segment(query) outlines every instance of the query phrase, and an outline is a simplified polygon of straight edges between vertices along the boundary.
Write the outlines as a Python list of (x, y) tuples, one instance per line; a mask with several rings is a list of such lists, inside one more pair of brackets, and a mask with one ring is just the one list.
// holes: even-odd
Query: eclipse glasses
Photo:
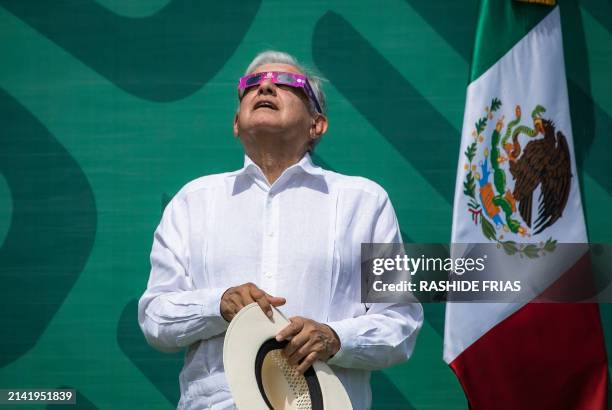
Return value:
[(240, 99), (244, 94), (244, 92), (247, 88), (258, 85), (267, 80), (269, 80), (275, 84), (286, 85), (295, 88), (302, 88), (318, 113), (322, 114), (322, 109), (310, 84), (306, 76), (301, 74), (285, 72), (272, 71), (270, 72), (263, 72), (246, 75), (240, 78), (238, 88)]

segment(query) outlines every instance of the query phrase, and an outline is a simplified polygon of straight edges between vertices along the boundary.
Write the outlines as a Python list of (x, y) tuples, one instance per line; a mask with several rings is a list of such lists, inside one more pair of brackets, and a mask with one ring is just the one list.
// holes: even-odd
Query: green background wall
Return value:
[[(366, 176), (385, 186), (394, 204), (406, 241), (445, 242), (449, 240), (455, 172), (476, 13), (476, 0), (452, 1), (399, 0), (290, 2), (286, 1), (114, 0), (44, 1), (0, 0), (0, 388), (67, 387), (78, 389), (78, 408), (172, 408), (178, 400), (177, 376), (182, 360), (181, 355), (163, 355), (147, 347), (136, 323), (136, 302), (146, 285), (151, 238), (167, 199), (188, 181), (198, 176), (240, 168), (243, 151), (230, 130), (236, 103), (236, 81), (256, 52), (269, 48), (286, 50), (327, 77), (330, 129), (317, 149), (316, 161), (339, 172)], [(567, 71), (579, 175), (591, 241), (612, 242), (612, 169), (610, 165), (612, 112), (612, 2), (605, 0), (561, 1)], [(411, 362), (374, 374), (374, 409), (463, 409), (467, 407), (457, 380), (441, 359), (444, 305), (425, 305), (426, 321)], [(612, 307), (603, 305), (602, 316), (608, 337), (612, 331)]]

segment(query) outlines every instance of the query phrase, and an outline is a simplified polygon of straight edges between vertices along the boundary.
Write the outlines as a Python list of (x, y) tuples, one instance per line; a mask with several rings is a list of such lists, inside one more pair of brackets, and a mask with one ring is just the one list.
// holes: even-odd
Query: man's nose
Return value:
[(265, 79), (264, 81), (260, 83), (258, 90), (258, 94), (265, 95), (276, 95), (276, 86), (271, 79)]

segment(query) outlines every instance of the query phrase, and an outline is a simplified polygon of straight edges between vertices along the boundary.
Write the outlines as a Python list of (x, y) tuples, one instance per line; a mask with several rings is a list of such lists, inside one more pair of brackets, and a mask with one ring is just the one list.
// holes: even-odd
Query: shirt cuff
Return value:
[(225, 321), (221, 313), (220, 306), (221, 299), (227, 288), (214, 288), (210, 290), (208, 302), (203, 307), (203, 314), (206, 316), (211, 317), (213, 316), (221, 318)]
[(348, 367), (351, 362), (351, 355), (357, 347), (357, 343), (358, 331), (352, 323), (352, 318), (339, 321), (324, 323), (327, 325), (337, 334), (340, 341), (340, 350), (332, 357), (327, 362), (326, 364), (343, 367)]
[(172, 304), (179, 305), (190, 305), (199, 306), (200, 314), (203, 317), (213, 318), (217, 317), (223, 319), (220, 309), (220, 303), (222, 296), (227, 289), (223, 288), (207, 288), (190, 291), (177, 293), (167, 298)]

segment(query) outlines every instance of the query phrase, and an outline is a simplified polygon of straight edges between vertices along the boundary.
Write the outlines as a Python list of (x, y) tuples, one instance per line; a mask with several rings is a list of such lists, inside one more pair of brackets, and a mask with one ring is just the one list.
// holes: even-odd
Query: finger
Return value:
[(252, 285), (248, 287), (248, 289), (250, 294), (254, 301), (260, 298), (265, 297), (266, 293), (255, 285)]
[(238, 295), (240, 296), (243, 306), (245, 306), (251, 303), (255, 302), (255, 301), (251, 295), (251, 291), (250, 287), (241, 287), (239, 292)]
[(282, 297), (278, 297), (269, 295), (266, 295), (268, 302), (275, 307), (283, 305), (286, 303), (286, 299)]
[(273, 314), (271, 305), (264, 292), (258, 289), (254, 289), (251, 291), (251, 295), (259, 305), (264, 313), (270, 318), (271, 318)]
[(304, 374), (307, 369), (317, 360), (318, 356), (317, 352), (311, 352), (300, 364), (296, 369), (296, 371), (300, 374)]
[(310, 352), (310, 350), (304, 351), (306, 352), (298, 356), (297, 353), (300, 349), (306, 349), (305, 345), (309, 343), (310, 339), (305, 332), (301, 332), (296, 335), (292, 337), (290, 341), (283, 349), (283, 355), (289, 360), (291, 364), (295, 364)]
[(276, 336), (277, 341), (287, 340), (291, 337), (298, 334), (302, 329), (304, 325), (304, 321), (299, 317), (290, 318), (291, 323), (281, 330)]
[(286, 346), (283, 352), (288, 362), (292, 365), (296, 365), (301, 362), (304, 358), (314, 351), (315, 343), (313, 340), (307, 337), (306, 338), (302, 337), (303, 333), (294, 337), (290, 343)]

